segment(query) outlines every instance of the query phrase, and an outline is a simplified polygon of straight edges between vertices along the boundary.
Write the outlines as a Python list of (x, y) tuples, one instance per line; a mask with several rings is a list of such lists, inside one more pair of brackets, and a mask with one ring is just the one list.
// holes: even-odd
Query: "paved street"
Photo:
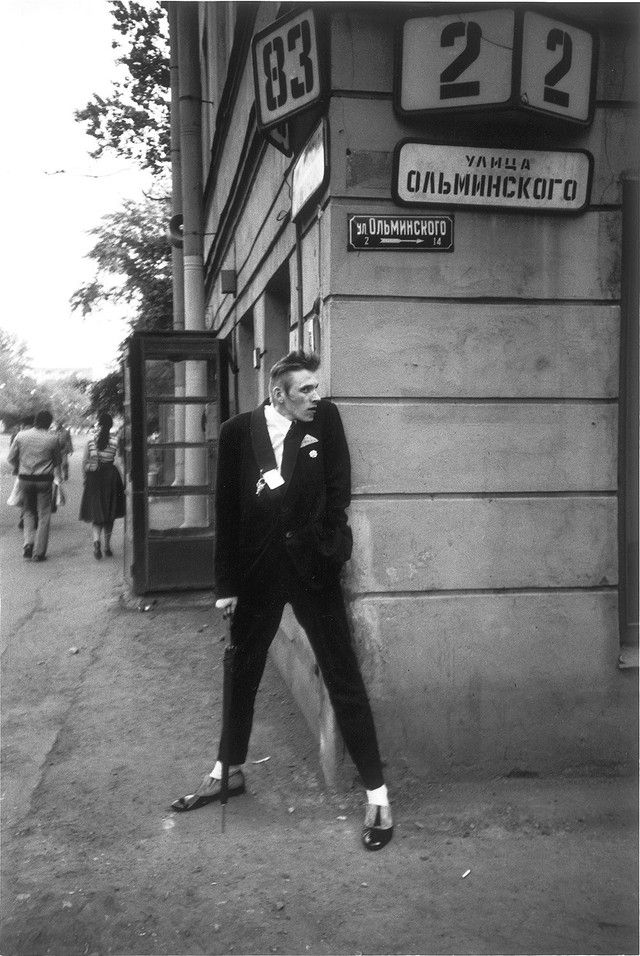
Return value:
[[(122, 521), (114, 537), (115, 559), (98, 562), (92, 557), (90, 529), (78, 521), (81, 443), (76, 443), (67, 505), (53, 519), (48, 561), (41, 565), (22, 561), (17, 510), (5, 506), (12, 480), (3, 469), (0, 508), (2, 535), (2, 956), (88, 956), (92, 954), (393, 953), (637, 953), (637, 835), (636, 786), (633, 777), (572, 774), (549, 779), (516, 777), (466, 781), (430, 779), (426, 767), (391, 785), (397, 836), (384, 852), (367, 855), (360, 847), (361, 790), (333, 794), (323, 786), (313, 741), (275, 670), (269, 667), (260, 695), (248, 766), (248, 794), (229, 803), (224, 834), (217, 805), (181, 816), (170, 811), (171, 799), (192, 788), (213, 760), (220, 706), (222, 626), (208, 599), (162, 598), (146, 613), (121, 598)], [(4, 462), (8, 445), (4, 435), (0, 451)]]

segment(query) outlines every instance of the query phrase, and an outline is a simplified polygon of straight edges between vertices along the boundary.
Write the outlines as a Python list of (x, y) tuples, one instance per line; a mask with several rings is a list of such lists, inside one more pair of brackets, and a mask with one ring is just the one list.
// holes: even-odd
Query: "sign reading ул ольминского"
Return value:
[(557, 151), (524, 150), (488, 147), (439, 145), (422, 141), (404, 140), (397, 145), (394, 154), (393, 193), (395, 201), (404, 205), (434, 205), (452, 207), (521, 209), (528, 212), (576, 213), (584, 209), (589, 201), (593, 161), (590, 154), (581, 150)]
[(348, 251), (395, 251), (399, 250), (453, 252), (453, 216), (440, 215), (418, 216), (361, 215), (349, 215)]

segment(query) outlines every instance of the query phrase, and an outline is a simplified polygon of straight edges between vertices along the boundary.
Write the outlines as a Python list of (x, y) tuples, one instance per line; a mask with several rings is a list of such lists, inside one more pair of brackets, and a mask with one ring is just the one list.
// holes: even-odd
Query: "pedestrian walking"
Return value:
[(61, 419), (57, 425), (56, 430), (61, 448), (62, 462), (62, 472), (64, 480), (67, 481), (69, 476), (69, 456), (73, 453), (74, 449), (70, 430)]
[(94, 435), (88, 440), (83, 457), (84, 485), (80, 508), (80, 520), (92, 524), (93, 555), (97, 560), (103, 557), (102, 544), (103, 540), (105, 556), (112, 556), (111, 539), (114, 521), (125, 516), (125, 503), (124, 486), (120, 472), (115, 463), (117, 452), (117, 444), (111, 433), (113, 422), (112, 416), (105, 412), (99, 414)]
[(352, 534), (345, 515), (351, 496), (349, 451), (337, 406), (318, 395), (318, 357), (294, 351), (275, 364), (270, 373), (270, 400), (251, 412), (241, 414), (224, 423), (220, 432), (217, 467), (215, 568), (217, 605), (232, 613), (231, 636), (235, 648), (228, 721), (215, 766), (194, 792), (179, 798), (171, 806), (178, 811), (189, 811), (221, 798), (222, 760), (229, 763), (228, 796), (237, 796), (245, 791), (243, 767), (247, 754), (256, 696), (271, 643), (277, 631), (285, 604), (289, 602), (315, 653), (344, 740), (368, 793), (362, 837), (366, 850), (379, 850), (392, 838), (393, 824), (371, 709), (352, 644), (339, 575), (352, 550)]
[(60, 447), (56, 433), (49, 430), (53, 420), (50, 410), (40, 410), (35, 417), (34, 427), (20, 431), (12, 442), (7, 460), (19, 479), (18, 493), (22, 501), (23, 543), (23, 558), (38, 561), (45, 561), (48, 544), (52, 503), (52, 493), (54, 477), (62, 484)]
[[(17, 435), (22, 431), (33, 426), (35, 420), (32, 418), (20, 420), (11, 432), (10, 445), (12, 445)], [(20, 515), (18, 525), (19, 530), (24, 530), (24, 509), (21, 496), (19, 496), (20, 508)]]

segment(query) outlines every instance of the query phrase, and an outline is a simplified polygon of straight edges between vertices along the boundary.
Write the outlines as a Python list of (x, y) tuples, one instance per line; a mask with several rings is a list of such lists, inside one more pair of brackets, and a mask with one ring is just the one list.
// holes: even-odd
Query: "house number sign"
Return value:
[(404, 116), (501, 108), (539, 113), (583, 125), (590, 124), (593, 114), (597, 50), (594, 34), (586, 29), (536, 12), (503, 7), (493, 10), (477, 10), (406, 19), (401, 29), (399, 62), (396, 67), (395, 102), (397, 111)]
[(261, 130), (281, 124), (285, 120), (319, 101), (323, 92), (316, 17), (312, 8), (288, 15), (276, 21), (253, 38), (252, 48), (257, 124)]

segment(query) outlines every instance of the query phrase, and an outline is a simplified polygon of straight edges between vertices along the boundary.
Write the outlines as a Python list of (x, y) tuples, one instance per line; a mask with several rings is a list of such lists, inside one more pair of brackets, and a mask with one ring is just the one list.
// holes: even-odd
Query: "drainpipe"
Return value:
[[(180, 141), (182, 176), (183, 238), (185, 330), (205, 331), (205, 314), (203, 248), (201, 100), (198, 13), (198, 2), (187, 1), (174, 4), (177, 8), (178, 42)], [(206, 449), (203, 444), (200, 448), (186, 448), (185, 453), (185, 484), (206, 486)], [(206, 425), (204, 421), (206, 406), (202, 404), (185, 405), (185, 441), (204, 443)], [(185, 397), (206, 395), (206, 367), (204, 361), (187, 361), (185, 365)], [(203, 527), (209, 524), (206, 495), (185, 496), (184, 527)]]
[[(638, 524), (639, 520), (638, 499), (639, 493), (638, 420), (639, 410), (638, 387), (639, 314), (640, 288), (638, 259), (640, 230), (640, 194), (638, 169), (622, 173), (622, 239), (619, 409), (618, 528), (619, 560), (619, 621), (623, 654), (630, 654), (634, 664), (638, 667), (639, 611)], [(621, 655), (621, 666), (625, 666)]]
[[(173, 2), (167, 4), (169, 22), (171, 99), (170, 113), (171, 127), (172, 220), (182, 216), (182, 181), (180, 135), (179, 73), (178, 66), (178, 22), (177, 4)], [(184, 268), (182, 247), (173, 242), (172, 247), (173, 324), (173, 329), (177, 331), (184, 329)], [(184, 405), (176, 404), (174, 408), (174, 441), (181, 442), (185, 441), (185, 424)], [(174, 485), (179, 486), (184, 485), (184, 448), (175, 448), (175, 461)], [(177, 398), (184, 397), (185, 390), (184, 364), (178, 363), (174, 370), (174, 392)]]

